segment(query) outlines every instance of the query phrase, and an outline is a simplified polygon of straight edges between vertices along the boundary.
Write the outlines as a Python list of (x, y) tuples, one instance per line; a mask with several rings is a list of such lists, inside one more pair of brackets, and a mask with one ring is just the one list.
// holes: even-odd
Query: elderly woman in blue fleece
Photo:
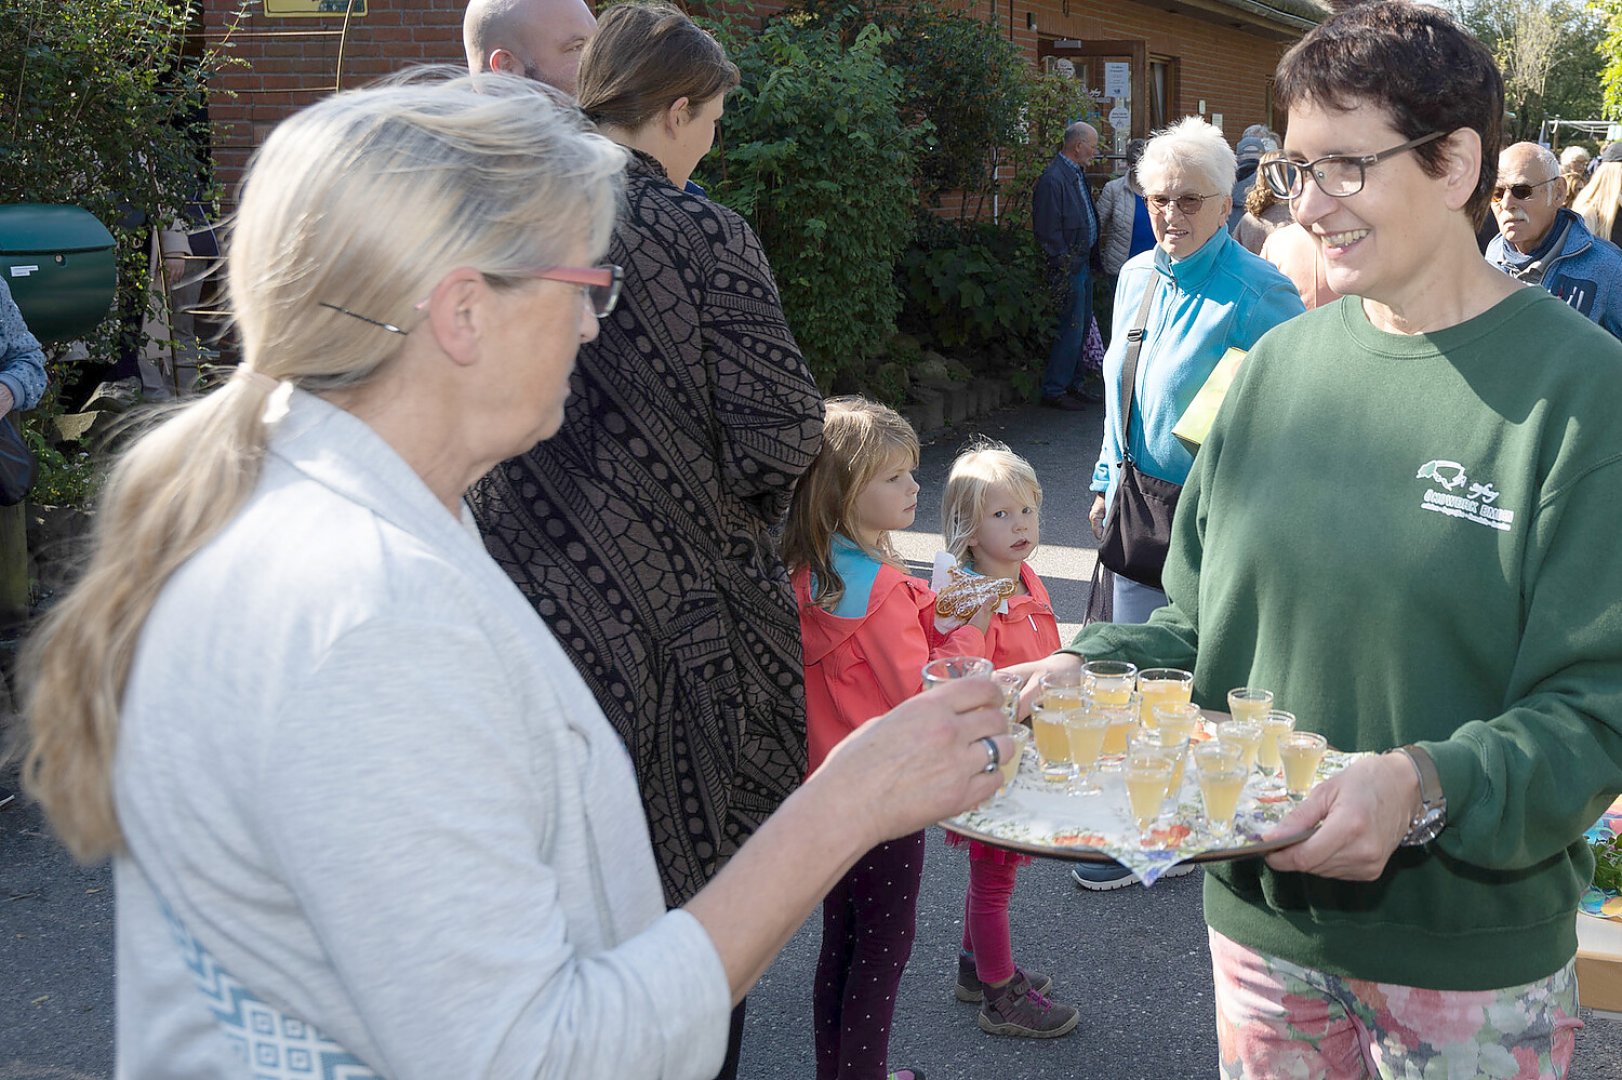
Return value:
[(47, 384), (43, 350), (39, 342), (29, 330), (4, 280), (0, 277), (0, 418), (13, 410), (25, 411), (35, 406), (43, 395)]
[[(1136, 167), (1136, 177), (1149, 209), (1157, 246), (1133, 257), (1122, 267), (1114, 301), (1114, 328), (1104, 367), (1106, 414), (1102, 447), (1090, 487), (1098, 494), (1089, 515), (1095, 532), (1101, 536), (1122, 476), (1123, 368), (1129, 336), (1148, 290), (1155, 291), (1143, 323), (1144, 337), (1136, 368), (1129, 426), (1130, 456), (1140, 472), (1179, 485), (1186, 480), (1194, 458), (1171, 431), (1227, 348), (1249, 349), (1266, 331), (1305, 310), (1290, 279), (1233, 240), (1226, 228), (1236, 170), (1235, 156), (1220, 132), (1198, 117), (1190, 117), (1157, 134), (1148, 143)], [(1114, 579), (1113, 622), (1140, 623), (1167, 601), (1156, 574), (1146, 583), (1117, 574)]]

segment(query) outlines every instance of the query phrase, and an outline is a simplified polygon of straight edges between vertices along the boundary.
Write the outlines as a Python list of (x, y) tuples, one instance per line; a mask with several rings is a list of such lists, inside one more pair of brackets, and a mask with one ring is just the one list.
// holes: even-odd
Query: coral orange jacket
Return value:
[(934, 627), (934, 592), (924, 583), (884, 564), (879, 570), (870, 593), (866, 614), (859, 618), (841, 618), (817, 606), (811, 601), (809, 569), (801, 566), (792, 577), (799, 608), (803, 641), (807, 703), (808, 773), (815, 771), (833, 748), (861, 724), (893, 708), (922, 689), (921, 668), (935, 656), (985, 655), (985, 637), (978, 629), (965, 625), (943, 636)]
[(1027, 562), (1021, 565), (1020, 580), (1029, 593), (1011, 597), (1006, 601), (1007, 612), (994, 612), (986, 636), (986, 655), (1000, 668), (1043, 658), (1057, 651), (1060, 646), (1058, 627), (1045, 585)]

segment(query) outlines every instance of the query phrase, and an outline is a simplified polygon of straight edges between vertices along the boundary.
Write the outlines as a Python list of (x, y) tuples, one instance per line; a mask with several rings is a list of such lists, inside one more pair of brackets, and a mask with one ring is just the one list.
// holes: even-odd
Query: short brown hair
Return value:
[(687, 97), (691, 106), (700, 105), (738, 86), (741, 74), (716, 40), (678, 9), (663, 3), (630, 3), (611, 7), (599, 19), (597, 32), (584, 51), (578, 85), (578, 104), (592, 121), (635, 131), (680, 98)]
[[(1283, 58), (1276, 73), (1275, 103), (1286, 110), (1306, 101), (1347, 113), (1361, 106), (1383, 107), (1406, 140), (1438, 132), (1450, 133), (1467, 127), (1480, 135), (1482, 156), (1477, 186), (1465, 208), (1473, 223), (1479, 224), (1486, 213), (1496, 179), (1504, 110), (1504, 82), (1490, 51), (1440, 8), (1397, 0), (1372, 0), (1343, 9), (1305, 36)], [(1439, 177), (1445, 169), (1445, 148), (1439, 140), (1413, 150), (1427, 176)]]

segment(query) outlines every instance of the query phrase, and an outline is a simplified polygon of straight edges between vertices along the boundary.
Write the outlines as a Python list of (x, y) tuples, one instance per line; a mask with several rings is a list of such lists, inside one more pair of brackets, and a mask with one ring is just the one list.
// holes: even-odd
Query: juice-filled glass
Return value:
[(1167, 805), (1162, 807), (1162, 819), (1175, 819), (1181, 792), (1189, 746), (1189, 737), (1158, 729), (1152, 730), (1140, 727), (1129, 735), (1127, 755), (1129, 759), (1142, 753), (1158, 751), (1173, 763), (1173, 772), (1168, 784)]
[(1031, 738), (1031, 730), (1021, 724), (1015, 723), (1010, 726), (1009, 733), (1014, 742), (1014, 748), (1007, 760), (1000, 761), (1001, 782), (998, 793), (999, 796), (1005, 795), (1016, 776), (1023, 758), (1024, 751)]
[(1318, 767), (1327, 750), (1327, 739), (1319, 733), (1294, 731), (1280, 738), (1279, 749), (1283, 767), (1285, 788), (1290, 798), (1296, 801), (1304, 799), (1314, 783)]
[(1010, 672), (998, 671), (992, 675), (993, 682), (999, 687), (1003, 695), (1003, 707), (1005, 715), (1011, 725), (1017, 724), (1020, 693), (1024, 684), (1024, 677)]
[(1126, 753), (1128, 735), (1137, 728), (1140, 719), (1139, 704), (1135, 693), (1131, 693), (1124, 704), (1111, 704), (1092, 697), (1092, 706), (1106, 718), (1106, 728), (1100, 767), (1106, 771), (1118, 771)]
[(1262, 772), (1276, 781), (1280, 771), (1279, 746), (1279, 737), (1294, 730), (1296, 722), (1294, 714), (1280, 710), (1270, 710), (1261, 721), (1261, 739), (1258, 745), (1257, 758), (1257, 766)]
[(1247, 774), (1238, 748), (1218, 741), (1202, 744), (1193, 750), (1196, 776), (1209, 830), (1217, 839), (1226, 839), (1232, 834), (1234, 822)]
[(1072, 761), (1077, 771), (1077, 778), (1070, 790), (1071, 795), (1096, 795), (1102, 791), (1094, 778), (1103, 747), (1107, 725), (1107, 718), (1089, 702), (1082, 708), (1067, 712), (1066, 725)]
[(1139, 671), (1137, 679), (1137, 688), (1143, 703), (1143, 723), (1147, 726), (1154, 726), (1153, 710), (1157, 707), (1170, 704), (1187, 704), (1192, 700), (1193, 674), (1185, 670), (1172, 668), (1152, 668)]
[(1218, 740), (1238, 748), (1247, 772), (1254, 767), (1261, 737), (1260, 723), (1236, 719), (1220, 722), (1217, 726), (1217, 734)]
[(1074, 779), (1066, 723), (1069, 714), (1075, 710), (1057, 707), (1044, 703), (1039, 703), (1032, 709), (1031, 724), (1037, 752), (1041, 762), (1043, 778), (1051, 782), (1068, 782)]
[(1158, 751), (1147, 751), (1127, 756), (1123, 766), (1123, 776), (1132, 817), (1140, 833), (1140, 844), (1145, 847), (1152, 846), (1151, 829), (1157, 820), (1171, 780), (1173, 763), (1165, 754)]
[(1228, 691), (1229, 712), (1235, 720), (1248, 720), (1259, 724), (1268, 711), (1273, 707), (1274, 695), (1270, 690), (1254, 687), (1241, 687)]
[(990, 678), (995, 670), (992, 661), (983, 657), (960, 656), (936, 658), (922, 667), (922, 680), (926, 690), (948, 682), (966, 678)]
[[(1172, 734), (1186, 736), (1192, 740), (1203, 718), (1200, 709), (1190, 703), (1163, 704), (1148, 710), (1146, 702), (1145, 726), (1151, 726), (1168, 731)], [(1153, 712), (1153, 724), (1151, 724), (1149, 714)]]
[(1037, 701), (1062, 709), (1080, 708), (1084, 700), (1083, 677), (1079, 672), (1054, 672), (1042, 676), (1039, 683), (1040, 690)]
[(1102, 703), (1112, 705), (1125, 704), (1135, 691), (1138, 669), (1131, 663), (1115, 661), (1092, 661), (1083, 664), (1081, 671), (1082, 686), (1089, 696)]

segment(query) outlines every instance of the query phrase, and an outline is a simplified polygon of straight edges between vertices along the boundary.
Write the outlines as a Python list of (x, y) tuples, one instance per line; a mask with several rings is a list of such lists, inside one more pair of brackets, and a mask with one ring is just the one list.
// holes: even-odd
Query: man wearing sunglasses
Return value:
[(1486, 257), (1496, 268), (1528, 284), (1541, 286), (1617, 337), (1622, 338), (1622, 249), (1590, 233), (1582, 218), (1563, 206), (1564, 184), (1558, 160), (1552, 152), (1536, 143), (1522, 142), (1511, 145), (1501, 152), (1491, 206), (1500, 233), (1487, 246)]

